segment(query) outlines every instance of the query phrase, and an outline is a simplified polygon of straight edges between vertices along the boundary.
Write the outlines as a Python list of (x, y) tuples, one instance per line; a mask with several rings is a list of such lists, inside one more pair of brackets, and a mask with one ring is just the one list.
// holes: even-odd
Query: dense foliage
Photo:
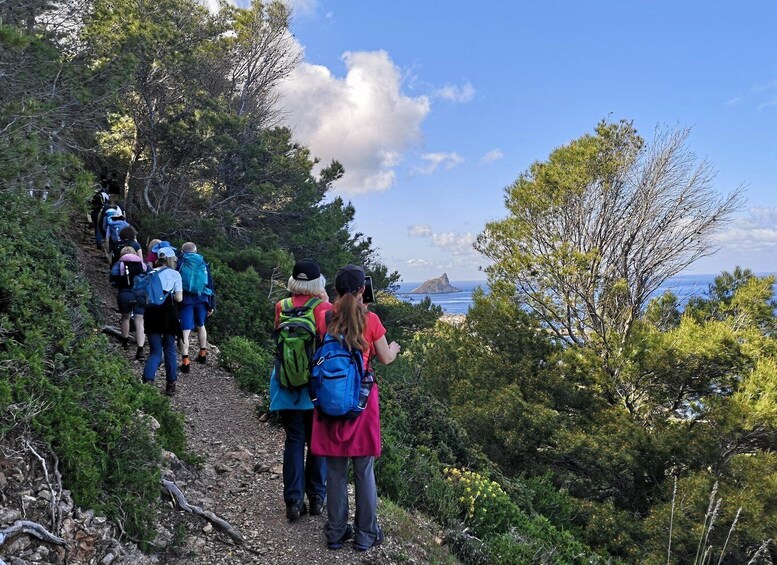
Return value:
[[(27, 197), (0, 193), (0, 206), (4, 211), (0, 227), (0, 253), (5, 267), (0, 271), (0, 364), (4, 372), (0, 384), (0, 426), (3, 436), (29, 429), (47, 441), (59, 459), (64, 480), (79, 505), (98, 509), (121, 523), (129, 535), (147, 542), (153, 534), (151, 526), (159, 490), (159, 464), (162, 447), (184, 455), (183, 419), (172, 411), (167, 400), (148, 387), (143, 388), (124, 359), (109, 354), (106, 337), (96, 332), (98, 324), (92, 312), (93, 296), (79, 273), (72, 245), (57, 227), (67, 225), (67, 218), (60, 212)], [(154, 437), (147, 416), (155, 418), (161, 426)]]

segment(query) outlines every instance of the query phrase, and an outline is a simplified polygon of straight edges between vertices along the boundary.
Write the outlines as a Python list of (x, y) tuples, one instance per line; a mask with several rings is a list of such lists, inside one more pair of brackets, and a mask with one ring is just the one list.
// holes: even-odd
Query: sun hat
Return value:
[(156, 250), (157, 257), (160, 259), (167, 259), (172, 257), (176, 257), (174, 248), (169, 246), (165, 246)]
[(174, 250), (176, 249), (167, 241), (162, 240), (151, 248), (151, 252), (156, 253), (157, 253), (163, 248), (171, 248)]

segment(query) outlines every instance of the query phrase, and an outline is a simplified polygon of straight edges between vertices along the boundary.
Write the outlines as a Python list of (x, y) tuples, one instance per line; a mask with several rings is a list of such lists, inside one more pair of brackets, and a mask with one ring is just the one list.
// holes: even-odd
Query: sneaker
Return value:
[(353, 544), (353, 549), (356, 551), (363, 552), (368, 550), (373, 547), (380, 546), (384, 540), (384, 536), (382, 528), (378, 527), (378, 532), (375, 540), (371, 545), (367, 545), (356, 543)]
[(353, 535), (353, 528), (352, 524), (346, 524), (346, 530), (342, 537), (338, 541), (334, 542), (327, 542), (328, 549), (333, 550), (338, 550), (342, 548), (345, 542), (351, 539)]
[(207, 362), (207, 355), (200, 354), (196, 357), (196, 361), (199, 363), (204, 364)]
[(325, 498), (318, 495), (308, 496), (309, 507), (309, 512), (311, 516), (317, 516), (322, 514), (325, 503)]
[(122, 346), (124, 350), (127, 350), (129, 348), (130, 340), (129, 338), (122, 338)]
[(175, 395), (176, 389), (176, 383), (174, 382), (169, 382), (166, 384), (165, 393), (166, 395), (171, 397)]
[(141, 362), (145, 360), (145, 355), (143, 347), (138, 347), (136, 352), (135, 359), (137, 361), (141, 361)]
[(141, 380), (142, 384), (148, 384), (153, 385), (154, 383), (154, 381), (150, 379), (148, 379), (142, 378)]
[(190, 371), (190, 362), (188, 357), (187, 357), (183, 359), (182, 363), (179, 368), (182, 373), (187, 373), (187, 375)]
[(291, 500), (286, 503), (286, 516), (288, 520), (292, 522), (297, 520), (301, 515), (306, 513), (307, 509), (305, 505), (296, 500)]

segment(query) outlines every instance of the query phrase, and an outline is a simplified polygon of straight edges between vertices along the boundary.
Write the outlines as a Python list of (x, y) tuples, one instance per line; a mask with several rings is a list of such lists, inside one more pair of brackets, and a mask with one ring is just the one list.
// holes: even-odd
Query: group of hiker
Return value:
[[(383, 532), (377, 521), (377, 493), (373, 465), (381, 450), (381, 440), (378, 387), (371, 366), (374, 357), (385, 364), (393, 362), (401, 348), (396, 342), (387, 343), (385, 328), (376, 314), (368, 311), (363, 299), (367, 288), (363, 269), (351, 264), (337, 271), (335, 278), (336, 301), (330, 303), (325, 289), (326, 280), (315, 260), (305, 259), (296, 262), (287, 286), (290, 296), (275, 305), (277, 359), (270, 385), (270, 410), (278, 413), (286, 435), (283, 457), (283, 491), (287, 520), (294, 522), (302, 514), (319, 515), (327, 509), (325, 532), (328, 549), (337, 550), (352, 538), (354, 550), (365, 551), (383, 542)], [(348, 473), (352, 462), (355, 487), (355, 520), (349, 524)], [(310, 347), (306, 340), (318, 346), (310, 359)]]
[[(364, 551), (381, 544), (385, 536), (377, 520), (377, 493), (373, 461), (382, 453), (378, 386), (371, 366), (374, 359), (386, 364), (395, 361), (401, 346), (386, 339), (386, 330), (378, 316), (366, 308), (372, 296), (371, 284), (361, 267), (348, 265), (336, 271), (334, 286), (338, 297), (331, 303), (326, 290), (326, 280), (314, 258), (296, 261), (286, 287), (290, 296), (275, 304), (276, 362), (270, 380), (270, 412), (276, 412), (285, 432), (283, 459), (283, 494), (287, 519), (292, 523), (305, 513), (315, 516), (327, 511), (325, 533), (328, 549), (338, 550), (351, 539), (355, 550)], [(164, 358), (167, 395), (174, 395), (178, 370), (189, 373), (189, 336), (196, 327), (200, 346), (197, 362), (207, 362), (206, 320), (215, 308), (212, 277), (208, 266), (192, 242), (183, 243), (180, 252), (167, 241), (150, 240), (145, 257), (136, 232), (107, 192), (97, 189), (92, 204), (95, 244), (104, 251), (111, 266), (110, 281), (117, 289), (117, 305), (121, 315), (120, 330), (125, 349), (129, 346), (130, 321), (135, 321), (136, 360), (144, 361), (144, 341), (150, 344), (142, 375), (143, 382), (153, 383), (157, 371)], [(353, 524), (349, 522), (348, 481), (351, 464), (355, 486), (355, 511)], [(178, 367), (177, 349), (180, 344), (182, 359)]]
[[(201, 363), (207, 362), (207, 341), (206, 320), (215, 309), (214, 287), (209, 267), (193, 242), (185, 242), (179, 251), (167, 241), (153, 239), (148, 242), (146, 255), (137, 239), (137, 230), (128, 222), (120, 205), (112, 200), (112, 195), (98, 186), (91, 202), (90, 218), (94, 228), (95, 246), (104, 252), (110, 267), (109, 281), (117, 290), (117, 305), (120, 315), (120, 333), (124, 349), (129, 348), (131, 323), (135, 326), (136, 361), (145, 361), (142, 377), (143, 383), (153, 383), (158, 369), (164, 359), (166, 382), (165, 393), (170, 396), (175, 395), (178, 369), (185, 374), (190, 371), (189, 342), (191, 331), (197, 329), (200, 348), (196, 360)], [(145, 341), (150, 345), (147, 358), (144, 352)], [(178, 346), (181, 350), (181, 365), (178, 365)]]

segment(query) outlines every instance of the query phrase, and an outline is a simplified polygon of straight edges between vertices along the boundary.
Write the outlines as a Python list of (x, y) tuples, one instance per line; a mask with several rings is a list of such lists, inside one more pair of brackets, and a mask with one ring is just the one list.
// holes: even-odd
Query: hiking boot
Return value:
[(300, 515), (305, 514), (307, 510), (306, 506), (302, 503), (296, 500), (291, 500), (286, 503), (286, 516), (288, 520), (293, 522), (299, 519)]
[(362, 552), (366, 551), (373, 547), (380, 546), (384, 540), (384, 536), (382, 528), (378, 527), (378, 532), (376, 538), (371, 545), (366, 545), (358, 543), (353, 543), (353, 548), (355, 551)]
[(175, 395), (176, 389), (176, 383), (174, 382), (169, 382), (166, 384), (165, 393), (166, 395), (171, 397)]
[(141, 362), (145, 360), (145, 356), (144, 349), (143, 347), (138, 347), (136, 352), (135, 359), (136, 361), (140, 361)]
[(122, 338), (122, 346), (124, 350), (127, 350), (129, 348), (130, 340), (129, 338)]
[(337, 550), (342, 548), (345, 542), (351, 539), (353, 535), (353, 527), (350, 523), (346, 525), (346, 529), (344, 534), (338, 541), (332, 542), (328, 542), (327, 547), (331, 550)]
[(309, 512), (311, 516), (317, 516), (322, 514), (325, 503), (325, 498), (318, 495), (308, 496), (309, 506)]
[(207, 362), (207, 354), (200, 354), (196, 357), (196, 361), (199, 363), (204, 364)]
[(182, 373), (184, 373), (188, 374), (190, 371), (190, 361), (188, 357), (184, 357), (181, 365), (179, 368)]

